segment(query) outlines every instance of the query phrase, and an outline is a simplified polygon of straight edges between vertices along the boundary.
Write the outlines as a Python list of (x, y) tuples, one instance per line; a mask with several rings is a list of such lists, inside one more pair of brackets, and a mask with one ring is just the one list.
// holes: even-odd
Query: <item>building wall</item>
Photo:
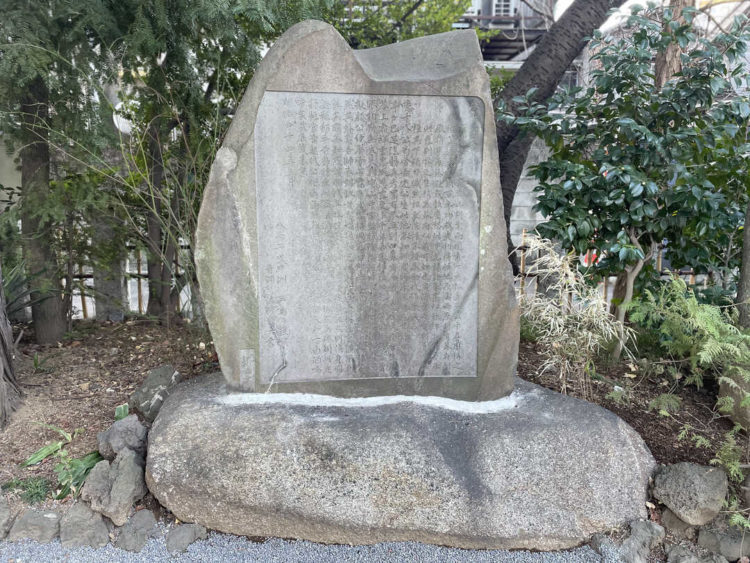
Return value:
[(7, 153), (2, 134), (0, 134), (0, 185), (12, 187), (20, 186), (21, 180), (20, 169), (19, 171), (18, 166), (14, 161), (14, 155), (10, 155)]
[(531, 8), (520, 0), (486, 0), (476, 1), (472, 1), (472, 7), (481, 10), (481, 15), (488, 16), (492, 15), (503, 16), (522, 16), (526, 18), (530, 18), (539, 16)]
[(537, 180), (529, 175), (528, 167), (543, 161), (548, 154), (548, 149), (541, 140), (536, 139), (532, 146), (519, 182), (511, 211), (511, 221), (510, 225), (511, 237), (515, 245), (521, 244), (522, 230), (533, 231), (537, 224), (543, 221), (543, 217), (532, 209), (537, 201), (533, 189), (537, 184)]

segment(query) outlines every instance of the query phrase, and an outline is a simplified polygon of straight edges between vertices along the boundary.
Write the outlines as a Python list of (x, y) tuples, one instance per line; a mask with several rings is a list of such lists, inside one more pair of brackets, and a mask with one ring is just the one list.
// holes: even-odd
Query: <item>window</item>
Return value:
[(514, 15), (514, 0), (494, 0), (493, 13), (494, 16), (504, 16), (509, 17)]

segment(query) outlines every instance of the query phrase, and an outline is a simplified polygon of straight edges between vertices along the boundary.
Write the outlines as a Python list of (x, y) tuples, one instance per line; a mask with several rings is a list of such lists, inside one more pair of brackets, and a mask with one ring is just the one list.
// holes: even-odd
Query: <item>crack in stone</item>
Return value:
[(283, 349), (282, 352), (282, 362), (280, 366), (276, 369), (271, 378), (265, 393), (269, 393), (275, 381), (276, 376), (284, 369), (287, 367), (287, 363), (285, 357), (283, 357)]
[(269, 393), (273, 385), (278, 374), (282, 371), (287, 367), (286, 355), (284, 347), (281, 340), (278, 335), (275, 327), (273, 323), (268, 321), (270, 331), (281, 353), (282, 363), (276, 369), (272, 375), (265, 393)]
[(437, 352), (439, 346), (452, 322), (457, 319), (469, 298), (478, 281), (478, 277), (479, 273), (477, 269), (471, 283), (464, 294), (455, 312), (451, 315), (438, 336), (428, 349), (427, 354), (418, 371), (418, 376), (423, 377), (426, 369), (433, 359)]

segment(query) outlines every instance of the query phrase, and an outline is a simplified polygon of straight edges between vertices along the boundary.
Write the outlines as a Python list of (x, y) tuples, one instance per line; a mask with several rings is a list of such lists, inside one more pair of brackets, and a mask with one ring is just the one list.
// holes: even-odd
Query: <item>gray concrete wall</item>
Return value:
[(4, 139), (2, 134), (0, 134), (0, 184), (7, 186), (20, 186), (21, 180), (20, 169), (19, 171), (18, 166), (14, 161), (14, 155), (9, 155), (7, 152)]
[(533, 190), (538, 181), (529, 174), (529, 167), (542, 161), (548, 156), (548, 150), (542, 140), (537, 139), (532, 146), (519, 182), (511, 212), (510, 232), (513, 242), (517, 245), (521, 244), (522, 230), (533, 231), (537, 224), (543, 221), (543, 217), (532, 209), (536, 202), (536, 196)]

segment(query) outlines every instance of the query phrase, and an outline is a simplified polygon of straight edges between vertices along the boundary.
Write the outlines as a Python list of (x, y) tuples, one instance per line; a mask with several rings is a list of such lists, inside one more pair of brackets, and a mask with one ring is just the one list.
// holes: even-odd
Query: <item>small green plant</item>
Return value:
[(736, 439), (736, 435), (743, 430), (742, 425), (735, 425), (733, 429), (726, 434), (723, 442), (716, 453), (715, 458), (711, 460), (712, 464), (721, 466), (725, 470), (731, 482), (738, 483), (743, 480), (743, 475), (741, 466), (742, 450)]
[[(58, 461), (54, 468), (58, 481), (59, 487), (54, 498), (60, 500), (71, 494), (77, 496), (90, 471), (102, 458), (98, 451), (94, 451), (80, 458), (72, 458), (66, 448), (76, 437), (82, 433), (84, 429), (76, 429), (72, 434), (56, 426), (37, 423), (58, 433), (63, 439), (47, 444), (35, 452), (21, 464), (22, 468), (35, 465), (50, 457), (56, 457)], [(115, 411), (127, 414), (127, 409), (122, 409), (123, 404)]]
[(129, 405), (126, 403), (116, 407), (115, 412), (115, 421), (118, 421), (128, 416), (129, 412)]
[(736, 424), (732, 430), (727, 433), (714, 458), (710, 463), (722, 467), (729, 477), (729, 492), (725, 501), (725, 510), (728, 516), (728, 524), (743, 530), (750, 530), (750, 519), (748, 515), (749, 510), (741, 507), (740, 499), (742, 495), (741, 484), (744, 478), (742, 468), (747, 466), (742, 464), (743, 449), (737, 441), (737, 435), (744, 430), (741, 425)]
[(562, 392), (566, 390), (569, 380), (578, 380), (584, 395), (589, 394), (590, 378), (595, 372), (594, 360), (605, 351), (623, 334), (627, 344), (632, 338), (631, 330), (621, 325), (608, 311), (605, 300), (596, 287), (590, 283), (578, 267), (578, 258), (574, 253), (560, 254), (551, 241), (535, 236), (530, 236), (526, 239), (528, 255), (537, 256), (527, 272), (546, 285), (545, 291), (537, 291), (532, 295), (521, 295), (522, 324), (526, 333), (534, 335), (540, 352), (545, 358), (540, 371), (555, 370), (562, 380)]
[[(63, 499), (72, 494), (77, 498), (83, 485), (90, 472), (97, 463), (103, 460), (103, 458), (98, 451), (93, 451), (79, 458), (72, 458), (67, 450), (63, 447), (54, 454), (59, 460), (53, 469), (57, 475), (60, 488), (57, 492), (54, 498), (58, 500)], [(129, 412), (129, 405), (126, 403), (116, 407), (115, 412), (115, 421), (120, 420), (128, 416)], [(74, 433), (71, 439), (78, 435)], [(70, 436), (67, 432), (65, 436)]]
[(33, 357), (33, 364), (34, 374), (47, 373), (51, 370), (45, 366), (49, 358), (43, 358), (36, 352)]
[(678, 440), (681, 441), (687, 440), (693, 443), (695, 447), (703, 449), (711, 449), (712, 445), (711, 441), (701, 434), (690, 424), (684, 424), (678, 435)]
[(49, 481), (42, 477), (31, 477), (24, 479), (15, 478), (7, 482), (2, 485), (2, 490), (19, 491), (21, 499), (30, 504), (35, 504), (46, 499), (49, 494), (51, 489), (51, 485)]
[(58, 482), (60, 487), (54, 498), (58, 500), (64, 499), (72, 493), (76, 498), (80, 493), (80, 491), (91, 470), (98, 462), (104, 460), (98, 451), (93, 451), (80, 458), (71, 458), (69, 454), (66, 450), (61, 450), (57, 455), (60, 461), (56, 465), (54, 470), (58, 478)]
[(35, 452), (21, 464), (21, 467), (28, 467), (39, 463), (60, 451), (76, 437), (82, 433), (84, 429), (76, 429), (72, 434), (57, 426), (40, 423), (36, 423), (42, 426), (58, 433), (64, 439), (47, 444)]
[(731, 494), (729, 499), (726, 504), (727, 509), (729, 513), (729, 525), (746, 531), (750, 531), (750, 519), (746, 516), (747, 510), (741, 510), (740, 505), (739, 496), (735, 494)]
[(681, 399), (676, 395), (672, 393), (662, 393), (650, 401), (648, 406), (650, 410), (656, 410), (663, 416), (667, 416), (671, 413), (678, 412), (682, 403)]
[(614, 386), (613, 390), (606, 395), (605, 398), (609, 399), (618, 405), (623, 406), (630, 404), (630, 396), (628, 390), (620, 386)]

